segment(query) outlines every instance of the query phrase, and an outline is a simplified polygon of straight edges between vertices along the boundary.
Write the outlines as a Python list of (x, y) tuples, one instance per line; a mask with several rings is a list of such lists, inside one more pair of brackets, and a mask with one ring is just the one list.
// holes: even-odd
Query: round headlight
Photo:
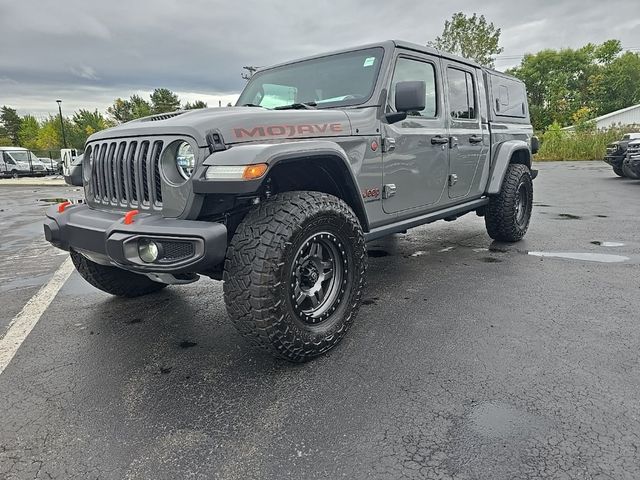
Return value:
[(190, 144), (186, 142), (181, 142), (178, 147), (176, 151), (176, 165), (178, 169), (183, 178), (189, 179), (193, 172), (195, 168), (195, 154)]

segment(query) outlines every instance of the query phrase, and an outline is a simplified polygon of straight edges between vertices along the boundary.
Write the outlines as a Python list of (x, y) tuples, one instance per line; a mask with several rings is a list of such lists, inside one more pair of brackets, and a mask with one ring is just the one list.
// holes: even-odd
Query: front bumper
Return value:
[[(139, 213), (130, 224), (125, 224), (123, 215), (89, 208), (86, 204), (69, 205), (61, 214), (56, 206), (50, 207), (46, 213), (44, 229), (46, 239), (55, 246), (68, 251), (72, 249), (81, 253), (97, 263), (115, 266), (139, 273), (159, 273), (178, 274), (203, 272), (211, 269), (222, 262), (225, 258), (227, 243), (227, 230), (225, 224), (165, 218), (157, 215)], [(138, 255), (138, 239), (150, 239), (168, 246), (174, 251), (176, 245), (190, 255), (160, 260), (158, 263), (144, 263)]]

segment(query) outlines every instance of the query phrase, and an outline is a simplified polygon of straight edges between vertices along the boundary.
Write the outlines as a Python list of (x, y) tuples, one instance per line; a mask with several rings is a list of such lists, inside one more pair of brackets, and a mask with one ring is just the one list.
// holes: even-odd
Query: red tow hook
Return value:
[(128, 225), (132, 224), (136, 215), (139, 214), (139, 210), (131, 210), (124, 215), (124, 219), (123, 224)]
[(63, 213), (68, 206), (73, 204), (69, 201), (66, 201), (59, 204), (58, 205), (58, 213)]

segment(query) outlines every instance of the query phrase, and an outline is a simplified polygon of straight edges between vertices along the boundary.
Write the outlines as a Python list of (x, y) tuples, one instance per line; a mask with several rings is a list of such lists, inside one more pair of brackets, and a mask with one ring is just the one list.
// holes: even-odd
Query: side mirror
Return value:
[(408, 112), (417, 111), (422, 111), (426, 105), (426, 83), (423, 81), (405, 81), (396, 83), (395, 92), (395, 105), (396, 113), (387, 114), (387, 119), (391, 124), (406, 118)]

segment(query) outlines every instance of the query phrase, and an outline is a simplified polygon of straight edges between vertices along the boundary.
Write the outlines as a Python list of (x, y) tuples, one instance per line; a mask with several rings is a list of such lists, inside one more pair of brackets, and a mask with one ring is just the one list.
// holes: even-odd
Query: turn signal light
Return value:
[(263, 176), (267, 170), (268, 167), (267, 164), (258, 164), (254, 165), (250, 165), (245, 168), (243, 173), (242, 178), (246, 180), (251, 180), (259, 178)]

